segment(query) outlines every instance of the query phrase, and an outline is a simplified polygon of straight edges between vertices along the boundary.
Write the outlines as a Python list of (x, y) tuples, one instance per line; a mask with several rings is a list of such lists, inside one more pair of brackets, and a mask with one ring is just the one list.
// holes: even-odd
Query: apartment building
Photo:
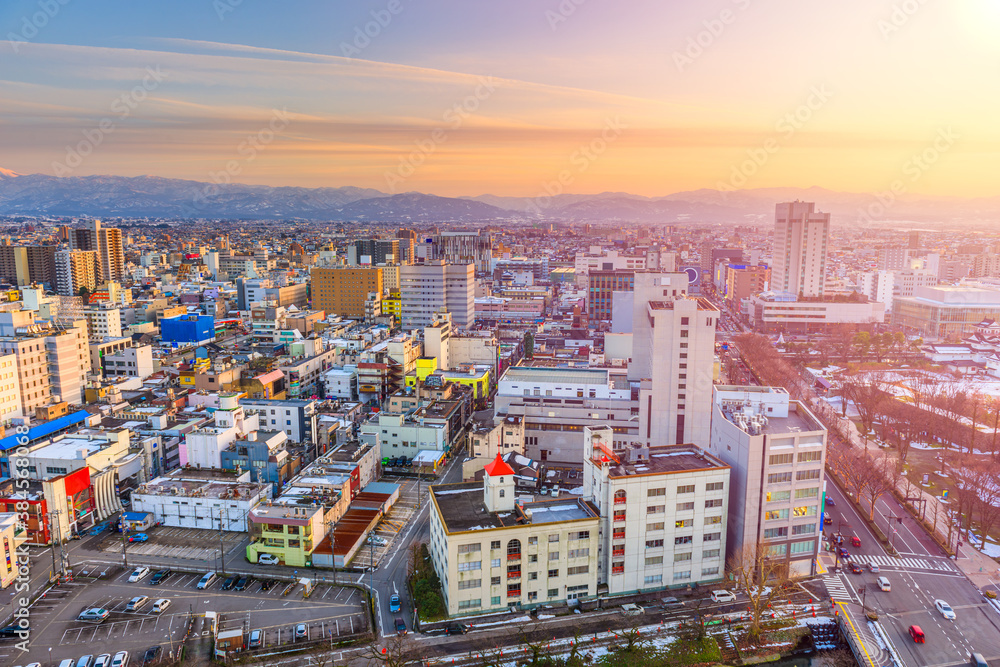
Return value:
[(728, 547), (730, 555), (738, 554), (747, 545), (765, 544), (771, 557), (787, 563), (789, 575), (795, 577), (815, 575), (815, 561), (822, 533), (824, 471), (827, 431), (802, 403), (790, 400), (785, 388), (773, 387), (718, 385), (714, 392), (710, 452), (732, 468), (729, 501)]
[(450, 313), (453, 325), (458, 328), (468, 328), (473, 324), (475, 312), (474, 300), (475, 294), (475, 263), (446, 264), (438, 260), (421, 264), (400, 266), (400, 292), (402, 315), (402, 324), (404, 331), (434, 324), (434, 314), (444, 311)]
[(121, 309), (108, 305), (93, 306), (83, 310), (82, 314), (86, 318), (90, 337), (94, 339), (102, 340), (108, 337), (118, 338), (122, 337), (121, 319)]
[(559, 499), (521, 503), (515, 502), (514, 470), (498, 456), (485, 470), (484, 480), (431, 486), (431, 522), (429, 551), (436, 571), (442, 583), (444, 602), (449, 615), (469, 614), (558, 603), (596, 595), (599, 542), (599, 517), (591, 504), (579, 498)]
[(23, 416), (21, 405), (21, 394), (19, 384), (17, 354), (3, 354), (0, 358), (0, 423), (8, 424), (11, 419)]
[(797, 201), (776, 204), (772, 280), (772, 289), (808, 297), (822, 296), (824, 292), (830, 225), (830, 214), (817, 211), (814, 203)]
[(433, 237), (435, 258), (443, 261), (447, 264), (465, 265), (471, 263), (474, 268), (474, 273), (485, 274), (491, 271), (493, 241), (489, 232), (466, 231), (443, 231)]
[(124, 249), (121, 229), (103, 227), (100, 221), (94, 219), (89, 227), (69, 230), (69, 238), (70, 250), (96, 251), (99, 259), (99, 283), (111, 281), (121, 281), (125, 276)]
[(269, 430), (283, 431), (290, 441), (297, 443), (311, 442), (316, 432), (317, 411), (315, 401), (302, 399), (289, 399), (283, 400), (242, 398), (239, 403), (247, 415), (258, 415), (260, 427)]
[(52, 397), (70, 403), (82, 403), (87, 376), (91, 370), (88, 342), (84, 321), (80, 320), (70, 326), (50, 330), (43, 340), (48, 361), (49, 379)]
[(128, 345), (105, 354), (102, 359), (102, 368), (104, 376), (110, 378), (134, 378), (145, 379), (154, 373), (155, 369), (151, 345), (142, 345), (136, 346)]
[(39, 245), (37, 246), (0, 246), (0, 278), (14, 285), (46, 284), (52, 286), (56, 285), (56, 271), (55, 256), (58, 249), (57, 246)]
[(730, 466), (703, 450), (690, 444), (654, 446), (634, 445), (619, 453), (612, 448), (612, 432), (608, 427), (588, 428), (582, 434), (585, 448), (583, 498), (592, 498), (601, 516), (601, 540), (598, 573), (599, 580), (607, 585), (608, 594), (625, 594), (714, 582), (723, 579), (726, 551)]
[(82, 287), (91, 292), (99, 285), (101, 272), (98, 251), (78, 250), (60, 250), (54, 255), (55, 271), (55, 290), (58, 294), (69, 297), (78, 295)]
[(382, 269), (378, 267), (360, 267), (314, 268), (310, 271), (312, 291), (312, 307), (330, 314), (339, 315), (346, 318), (363, 319), (366, 315), (366, 304), (370, 294), (382, 295), (384, 287)]
[(375, 418), (365, 423), (359, 431), (359, 439), (363, 442), (379, 449), (379, 458), (394, 458), (405, 457), (411, 460), (422, 451), (445, 453), (449, 447), (447, 425), (440, 423), (428, 423), (403, 414), (395, 414), (380, 412)]

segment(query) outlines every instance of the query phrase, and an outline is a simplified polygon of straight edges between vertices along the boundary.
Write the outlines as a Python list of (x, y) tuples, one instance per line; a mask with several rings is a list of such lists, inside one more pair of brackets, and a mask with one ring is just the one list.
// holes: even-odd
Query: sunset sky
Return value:
[(21, 173), (149, 175), (205, 181), (226, 178), (241, 183), (338, 187), (346, 185), (450, 195), (536, 195), (562, 175), (566, 192), (624, 191), (653, 196), (726, 184), (746, 187), (815, 186), (870, 193), (903, 178), (910, 193), (988, 197), (997, 193), (1000, 96), (1000, 0), (841, 0), (835, 3), (794, 0), (503, 0), (351, 0), (177, 0), (138, 3), (113, 0), (4, 0), (0, 10), (0, 167)]

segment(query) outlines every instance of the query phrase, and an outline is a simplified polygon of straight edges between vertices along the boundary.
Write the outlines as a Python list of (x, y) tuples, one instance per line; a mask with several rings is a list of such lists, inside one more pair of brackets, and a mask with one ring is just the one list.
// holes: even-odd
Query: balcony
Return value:
[(521, 572), (520, 571), (516, 571), (514, 572), (508, 572), (507, 574), (507, 578), (510, 582), (511, 581), (519, 580), (521, 576)]
[(624, 556), (625, 554), (625, 549), (626, 548), (622, 547), (621, 548), (617, 548), (613, 549), (612, 554), (614, 556)]
[(615, 523), (624, 522), (626, 521), (626, 517), (624, 514), (618, 515), (620, 514), (615, 514), (617, 515), (614, 515), (613, 519)]
[(622, 505), (626, 504), (627, 500), (626, 498), (617, 498), (617, 496), (614, 500), (614, 505)]
[(612, 569), (612, 574), (623, 574), (624, 572), (624, 566), (622, 565), (620, 566), (613, 566)]
[(510, 562), (514, 561), (518, 561), (522, 558), (520, 553), (510, 553), (508, 554), (507, 555), (507, 561)]
[(507, 597), (509, 598), (520, 597), (521, 593), (521, 591), (518, 587), (518, 589), (508, 589), (507, 593)]

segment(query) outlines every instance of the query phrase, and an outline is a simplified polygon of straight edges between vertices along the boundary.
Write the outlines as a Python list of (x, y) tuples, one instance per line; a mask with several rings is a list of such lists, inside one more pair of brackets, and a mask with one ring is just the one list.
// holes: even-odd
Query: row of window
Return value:
[[(800, 506), (791, 508), (791, 516), (795, 518), (818, 515), (818, 510), (817, 506)], [(790, 511), (787, 507), (783, 509), (769, 510), (765, 511), (765, 520), (769, 520), (788, 519), (790, 515)]]
[[(795, 461), (796, 455), (792, 453), (784, 453), (782, 454), (772, 454), (769, 458), (769, 465), (773, 466), (778, 465), (787, 465), (791, 464)], [(799, 452), (797, 456), (798, 462), (819, 462), (822, 458), (822, 451), (809, 451), (807, 452)]]
[[(788, 483), (792, 481), (793, 477), (792, 471), (773, 473), (768, 474), (767, 480), (769, 484)], [(816, 480), (820, 479), (821, 473), (821, 469), (813, 469), (809, 470), (800, 470), (795, 472), (794, 477), (796, 481), (812, 480)]]

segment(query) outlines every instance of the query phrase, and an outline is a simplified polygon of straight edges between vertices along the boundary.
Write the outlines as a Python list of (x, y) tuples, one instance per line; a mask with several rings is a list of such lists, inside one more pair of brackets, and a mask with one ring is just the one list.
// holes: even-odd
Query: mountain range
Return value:
[(708, 189), (679, 192), (660, 197), (649, 197), (620, 192), (593, 194), (563, 194), (550, 197), (524, 198), (485, 194), (473, 197), (445, 197), (415, 192), (390, 195), (375, 189), (348, 186), (313, 188), (208, 183), (151, 176), (126, 177), (108, 175), (57, 177), (40, 174), (22, 175), (0, 167), (0, 215), (29, 215), (236, 219), (295, 219), (345, 221), (428, 222), (479, 222), (521, 220), (565, 220), (654, 224), (696, 222), (751, 224), (772, 220), (775, 202), (797, 200), (816, 202), (818, 209), (832, 214), (833, 224), (887, 224), (899, 221), (922, 225), (959, 223), (992, 225), (1000, 214), (1000, 197), (970, 199), (905, 195), (892, 198), (875, 194), (841, 192), (820, 188), (767, 188), (727, 191)]

